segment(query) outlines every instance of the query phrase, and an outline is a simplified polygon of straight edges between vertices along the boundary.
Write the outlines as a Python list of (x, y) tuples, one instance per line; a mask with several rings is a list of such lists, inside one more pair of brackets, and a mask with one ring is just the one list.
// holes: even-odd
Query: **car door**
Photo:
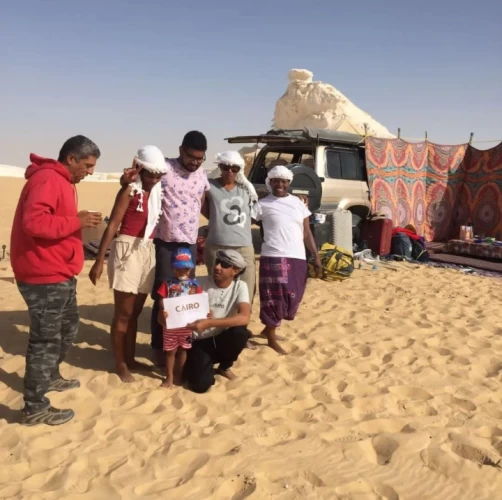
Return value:
[(363, 198), (362, 182), (364, 177), (357, 150), (341, 147), (326, 147), (324, 158), (325, 163), (324, 168), (323, 198), (322, 207), (328, 209), (333, 209), (337, 207), (346, 208), (355, 205), (364, 205)]

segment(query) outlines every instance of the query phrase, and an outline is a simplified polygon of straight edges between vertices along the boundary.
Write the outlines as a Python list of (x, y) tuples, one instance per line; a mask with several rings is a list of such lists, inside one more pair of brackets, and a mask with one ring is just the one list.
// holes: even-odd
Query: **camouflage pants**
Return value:
[(45, 396), (51, 380), (59, 378), (59, 367), (72, 345), (78, 331), (79, 321), (79, 315), (76, 296), (76, 278), (68, 281), (54, 284), (38, 285), (28, 284), (17, 282), (18, 288), (28, 307), (31, 322), (29, 334), (29, 343), (26, 356), (26, 368), (24, 382), (24, 390), (25, 412), (30, 413), (37, 412), (50, 406), (50, 401)]

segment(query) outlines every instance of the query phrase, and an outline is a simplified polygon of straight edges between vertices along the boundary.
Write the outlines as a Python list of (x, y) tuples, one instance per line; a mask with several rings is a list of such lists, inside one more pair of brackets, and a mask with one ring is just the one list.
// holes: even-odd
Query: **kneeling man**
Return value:
[(237, 251), (230, 249), (226, 249), (217, 251), (213, 276), (200, 278), (199, 282), (204, 291), (208, 293), (210, 309), (212, 313), (212, 318), (197, 321), (188, 326), (198, 335), (193, 341), (192, 348), (188, 350), (184, 373), (184, 377), (192, 391), (199, 393), (205, 393), (215, 382), (215, 372), (213, 365), (218, 364), (217, 373), (231, 380), (237, 377), (230, 369), (246, 345), (249, 335), (247, 328), (250, 320), (250, 300), (247, 285), (238, 279), (245, 269), (246, 265), (244, 258)]

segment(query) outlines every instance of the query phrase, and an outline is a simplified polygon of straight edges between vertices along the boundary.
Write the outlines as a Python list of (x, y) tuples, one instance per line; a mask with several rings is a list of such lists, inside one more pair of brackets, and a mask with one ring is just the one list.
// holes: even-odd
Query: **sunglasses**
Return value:
[(219, 166), (221, 170), (225, 171), (226, 172), (232, 171), (233, 173), (237, 173), (240, 171), (240, 167), (236, 166), (232, 166), (220, 164)]
[(232, 265), (227, 262), (223, 261), (220, 259), (216, 259), (215, 262), (215, 266), (219, 265), (224, 269), (228, 269), (234, 266), (232, 266)]

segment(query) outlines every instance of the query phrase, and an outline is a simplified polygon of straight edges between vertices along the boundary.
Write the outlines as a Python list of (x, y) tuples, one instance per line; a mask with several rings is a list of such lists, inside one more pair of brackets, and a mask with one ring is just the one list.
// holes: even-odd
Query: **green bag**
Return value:
[[(353, 257), (346, 249), (326, 242), (321, 248), (319, 255), (322, 265), (322, 279), (326, 281), (343, 281), (350, 277), (354, 269), (354, 261)], [(309, 263), (309, 273), (311, 277), (315, 277), (315, 269), (311, 260)]]

